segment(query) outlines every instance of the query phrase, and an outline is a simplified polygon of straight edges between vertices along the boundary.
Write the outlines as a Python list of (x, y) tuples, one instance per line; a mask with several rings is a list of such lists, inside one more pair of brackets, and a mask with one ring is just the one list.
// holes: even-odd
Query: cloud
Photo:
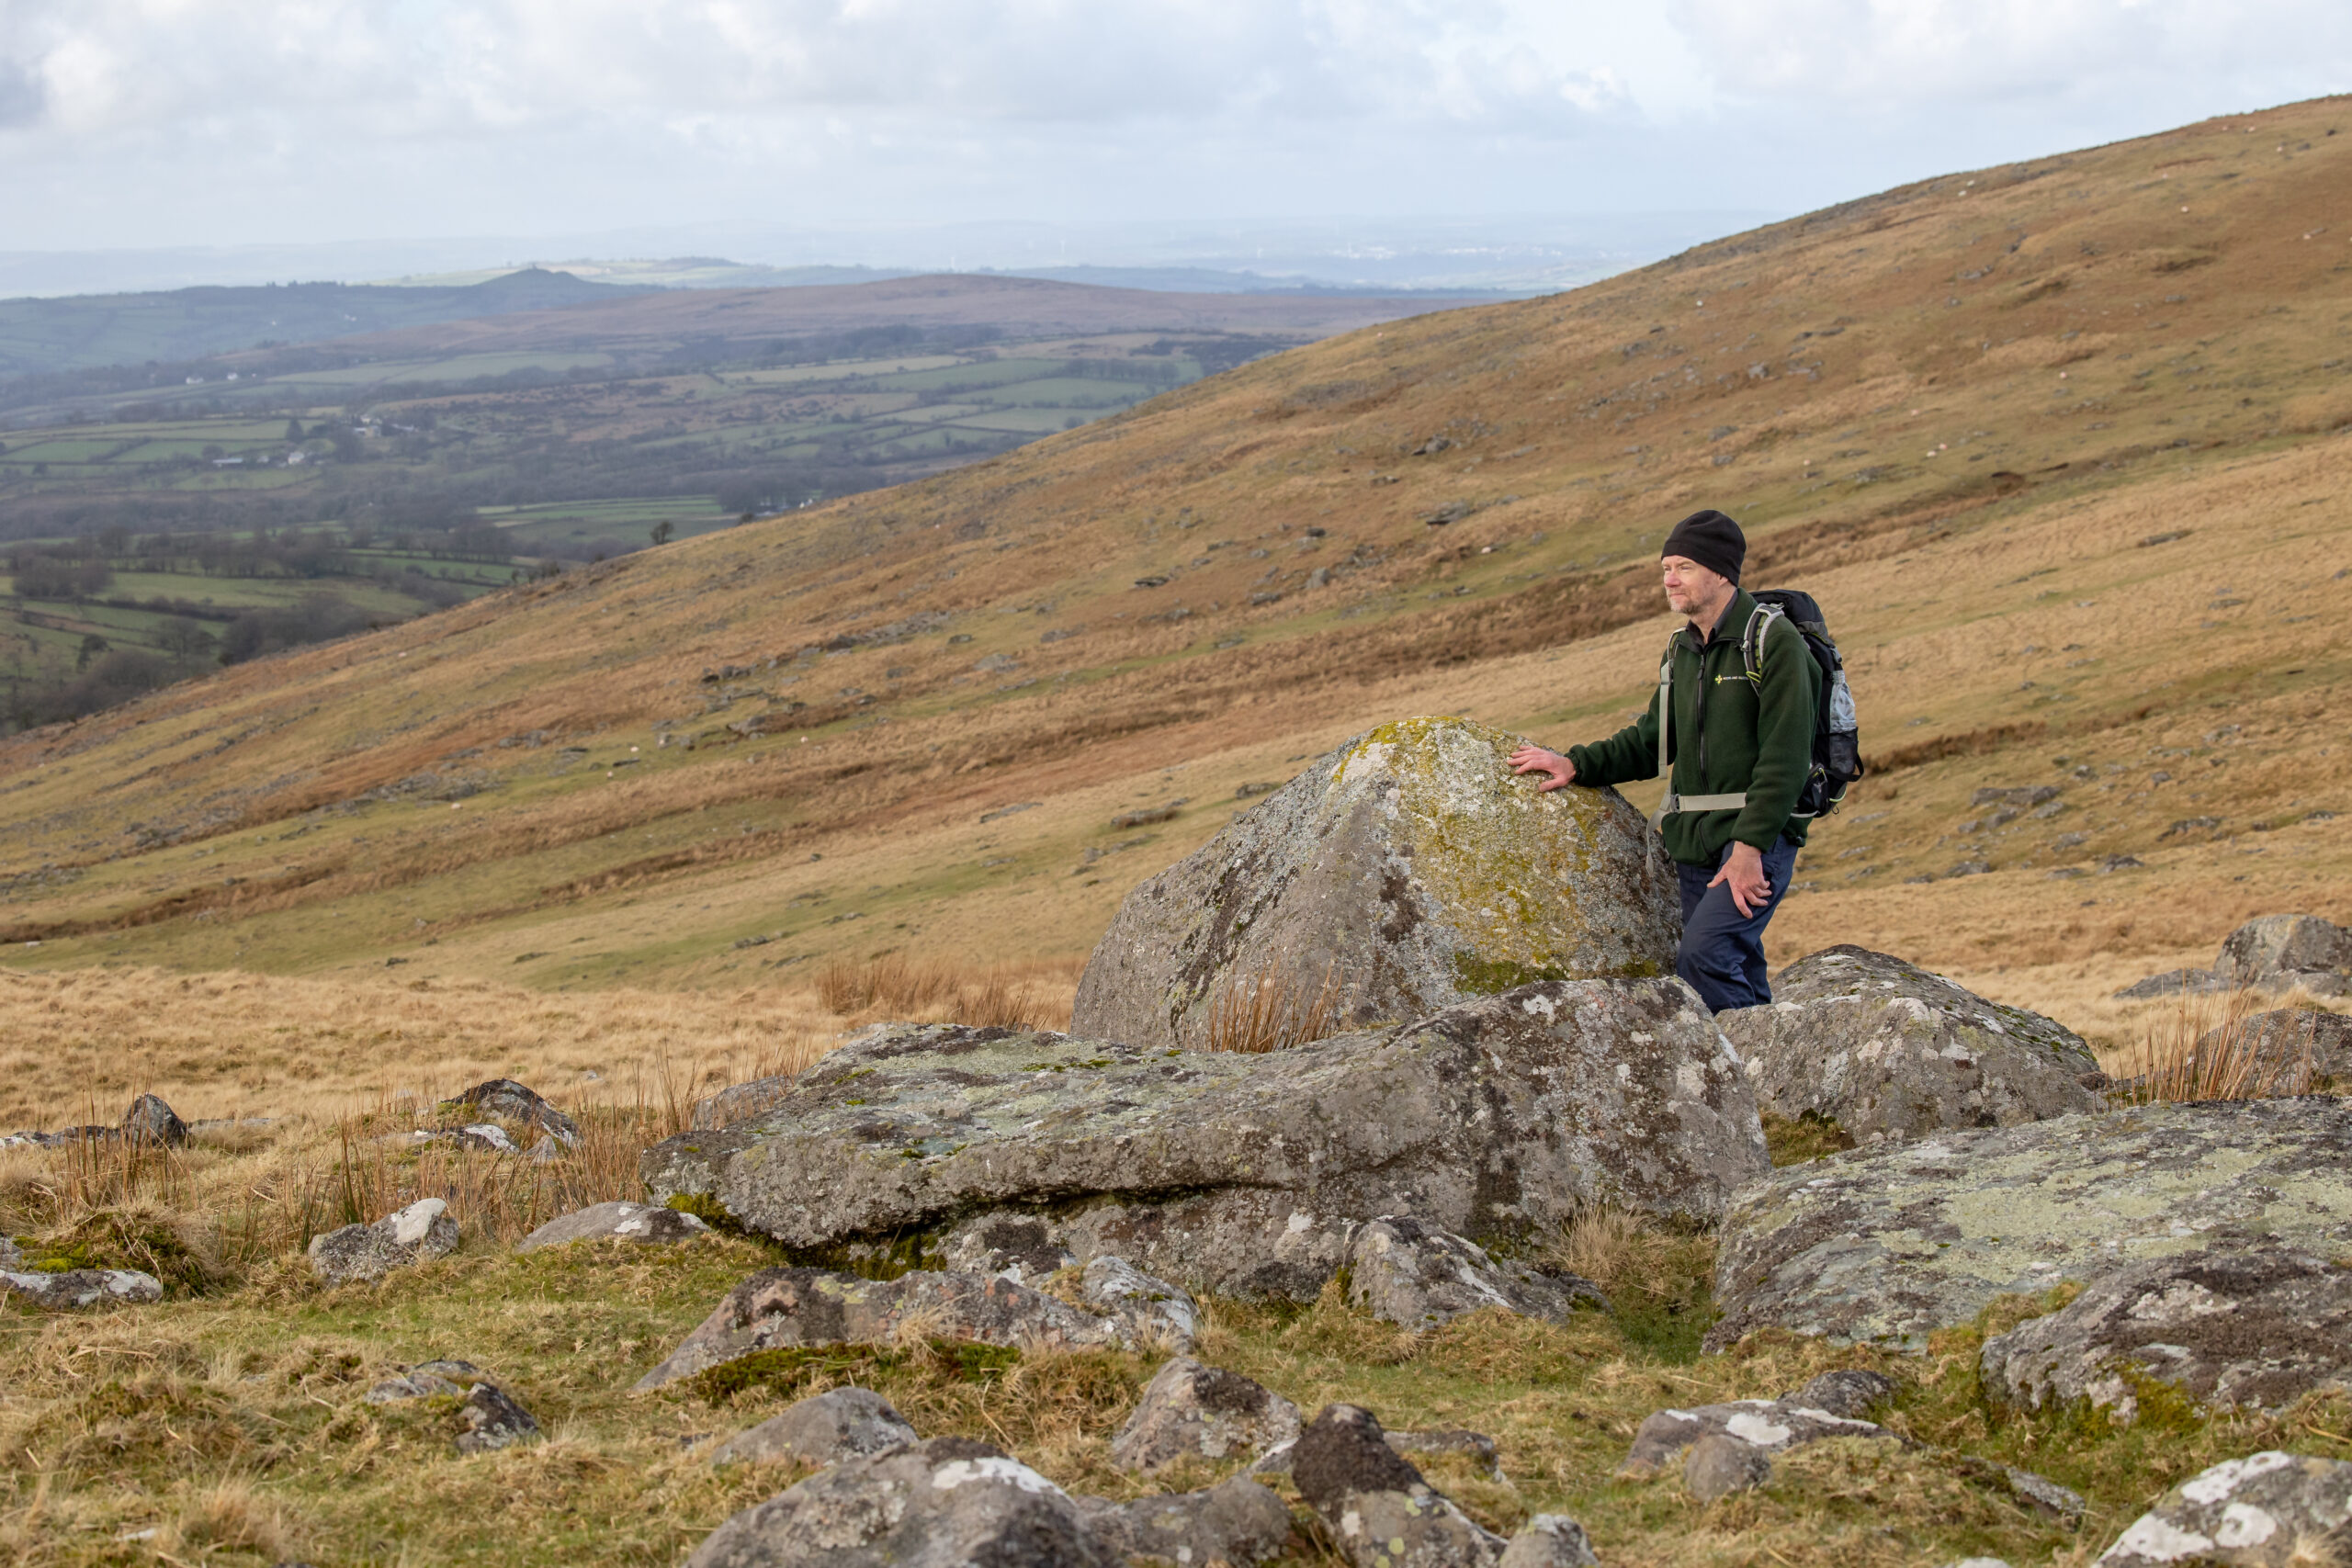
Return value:
[(2209, 111), (2185, 107), (2174, 117), (2164, 114), (2162, 97), (2227, 85), (2293, 97), (2314, 92), (2317, 82), (2352, 80), (2352, 13), (2338, 0), (1669, 0), (1668, 14), (1695, 53), (1706, 62), (1717, 90), (1729, 100), (1798, 100), (1922, 111), (1931, 106), (2027, 100), (2055, 106), (2156, 92), (2143, 106), (2159, 124)]
[(28, 68), (0, 59), (0, 130), (33, 123), (39, 119), (44, 106), (45, 94), (42, 81)]

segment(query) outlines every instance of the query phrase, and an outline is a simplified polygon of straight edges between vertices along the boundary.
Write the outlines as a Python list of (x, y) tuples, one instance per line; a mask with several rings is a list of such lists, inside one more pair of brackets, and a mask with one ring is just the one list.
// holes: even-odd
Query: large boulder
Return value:
[(2352, 1463), (2271, 1450), (2215, 1464), (2165, 1495), (2098, 1559), (2098, 1568), (2165, 1568), (2175, 1564), (2222, 1564), (2233, 1568), (2274, 1568), (2340, 1562), (2352, 1538)]
[(1329, 976), (1333, 1031), (1418, 1017), (1532, 980), (1672, 975), (1679, 925), (1675, 870), (1637, 811), (1612, 790), (1573, 787), (1547, 794), (1507, 766), (1521, 739), (1458, 718), (1417, 718), (1384, 725), (1319, 759), (1192, 855), (1132, 891), (1097, 947), (1079, 984), (1072, 1025), (1076, 1033), (1145, 1045), (1204, 1045), (1216, 1008), (1248, 1003), (1273, 986), (1303, 1010)]
[(901, 1025), (842, 1046), (800, 1075), (790, 1093), (762, 1116), (722, 1129), (680, 1134), (645, 1152), (640, 1173), (657, 1202), (683, 1193), (719, 1203), (741, 1224), (799, 1248), (917, 1244), (944, 1258), (971, 1254), (981, 1232), (1013, 1244), (1036, 1264), (1114, 1253), (1195, 1292), (1311, 1299), (1338, 1267), (1350, 1224), (1399, 1212), (1478, 1241), (1554, 1230), (1592, 1202), (1704, 1221), (1720, 1214), (1733, 1190), (1770, 1171), (1748, 1083), (1703, 1006), (1679, 979), (1540, 982), (1414, 1021), (1254, 1056), (949, 1025)]
[(1717, 1014), (1717, 1023), (1742, 1055), (1760, 1109), (1793, 1120), (1808, 1115), (1835, 1122), (1858, 1143), (1913, 1138), (1946, 1129), (2005, 1125), (2106, 1109), (2104, 1100), (2084, 1084), (2099, 1077), (2099, 1066), (2085, 1041), (2053, 1021), (2027, 1010), (1993, 1003), (1903, 959), (1843, 944), (1802, 959), (1775, 978), (1773, 1002)]
[(2117, 993), (2121, 998), (2146, 999), (2247, 987), (2280, 993), (2299, 986), (2317, 996), (2352, 995), (2352, 931), (2306, 913), (2263, 916), (2241, 925), (2225, 939), (2212, 968), (2169, 971), (2143, 980)]
[(1416, 1329), (1438, 1326), (1465, 1314), (1491, 1308), (1565, 1325), (1578, 1307), (1606, 1311), (1606, 1297), (1589, 1281), (1570, 1274), (1549, 1274), (1513, 1260), (1494, 1258), (1473, 1242), (1407, 1216), (1383, 1216), (1356, 1228), (1346, 1253), (1349, 1300), (1379, 1319)]
[(2263, 1247), (2245, 1251), (2200, 1252), (2149, 1260), (2099, 1280), (2066, 1307), (1986, 1340), (1980, 1356), (1984, 1387), (1993, 1397), (2036, 1409), (2086, 1401), (2120, 1425), (2135, 1420), (2144, 1384), (2169, 1383), (2200, 1404), (2281, 1408), (2313, 1387), (2344, 1388), (2352, 1379), (2352, 1267), (2287, 1250)]
[(809, 1267), (763, 1269), (741, 1281), (633, 1391), (642, 1393), (727, 1362), (766, 1350), (845, 1343), (889, 1344), (907, 1332), (998, 1345), (1076, 1348), (1128, 1344), (1128, 1331), (1115, 1319), (1089, 1315), (1029, 1288), (1000, 1278), (918, 1270), (884, 1282)]
[(1718, 1349), (1767, 1325), (1838, 1340), (1885, 1340), (1921, 1349), (1932, 1329), (1968, 1321), (1999, 1294), (2041, 1292), (2067, 1280), (2089, 1281), (2150, 1258), (2276, 1245), (2333, 1258), (2352, 1245), (2352, 1104), (2328, 1097), (2154, 1105), (1935, 1137), (1880, 1150), (1855, 1151), (1778, 1172), (1741, 1192), (1724, 1220), (1714, 1288), (1724, 1314), (1707, 1338)]
[(988, 1443), (944, 1436), (868, 1458), (847, 1460), (723, 1522), (687, 1558), (687, 1568), (792, 1568), (820, 1562), (835, 1568), (952, 1568), (966, 1563), (1026, 1568), (1114, 1568), (1123, 1559), (1069, 1496), (1047, 1479)]

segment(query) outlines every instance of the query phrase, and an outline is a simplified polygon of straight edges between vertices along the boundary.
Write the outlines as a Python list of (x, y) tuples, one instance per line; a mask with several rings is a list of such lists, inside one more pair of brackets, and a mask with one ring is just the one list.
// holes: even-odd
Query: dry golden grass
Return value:
[(1243, 1054), (1263, 1054), (1321, 1039), (1335, 1032), (1340, 995), (1337, 965), (1328, 965), (1318, 981), (1310, 982), (1284, 968), (1229, 976), (1211, 1008), (1206, 1042), (1211, 1051)]
[(937, 960), (917, 960), (896, 951), (865, 961), (845, 956), (831, 960), (817, 976), (816, 995), (823, 1006), (844, 1020), (860, 1023), (884, 1021), (949, 1021), (977, 1026), (1031, 1030), (1068, 1028), (1080, 965), (1069, 960), (973, 967)]
[(2313, 1031), (2300, 1038), (2266, 1038), (2256, 1019), (2278, 1005), (2278, 999), (2265, 992), (2241, 987), (2224, 993), (2182, 993), (2143, 1025), (2143, 1032), (2129, 1059), (2127, 1098), (2138, 1102), (2248, 1100), (2301, 1095), (2311, 1091), (2314, 1079)]

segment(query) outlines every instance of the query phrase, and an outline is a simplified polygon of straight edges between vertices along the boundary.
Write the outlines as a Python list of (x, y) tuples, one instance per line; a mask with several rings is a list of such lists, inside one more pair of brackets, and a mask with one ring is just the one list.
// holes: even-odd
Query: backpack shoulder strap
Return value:
[(1783, 611), (1775, 604), (1758, 603), (1750, 616), (1742, 637), (1743, 669), (1747, 678), (1753, 686), (1760, 686), (1764, 642), (1772, 621), (1782, 616)]

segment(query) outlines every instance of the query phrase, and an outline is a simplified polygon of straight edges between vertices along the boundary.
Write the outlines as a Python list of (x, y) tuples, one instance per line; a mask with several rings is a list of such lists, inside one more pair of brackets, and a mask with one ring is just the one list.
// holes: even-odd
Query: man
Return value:
[[(1689, 620), (1670, 643), (1669, 789), (1657, 821), (1679, 876), (1684, 931), (1676, 970), (1714, 1011), (1770, 1001), (1761, 935), (1786, 886), (1809, 821), (1793, 815), (1812, 765), (1818, 669), (1800, 632), (1781, 615), (1766, 617), (1758, 673), (1751, 681), (1742, 643), (1758, 604), (1738, 587), (1746, 544), (1737, 524), (1718, 511), (1699, 511), (1675, 526), (1662, 547), (1661, 569), (1668, 604)], [(1546, 793), (1577, 783), (1596, 786), (1656, 777), (1660, 770), (1659, 699), (1636, 722), (1600, 742), (1574, 747), (1564, 756), (1529, 744), (1510, 758), (1516, 774), (1542, 773)]]

